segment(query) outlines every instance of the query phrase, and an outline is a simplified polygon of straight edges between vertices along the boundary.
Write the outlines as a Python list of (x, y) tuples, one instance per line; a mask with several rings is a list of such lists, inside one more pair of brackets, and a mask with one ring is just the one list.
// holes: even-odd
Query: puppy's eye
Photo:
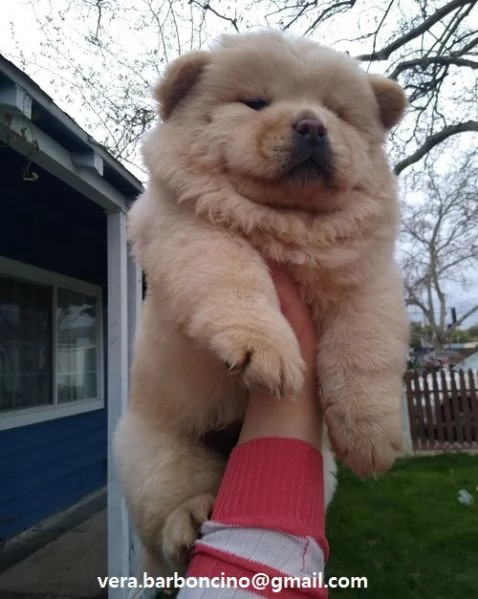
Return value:
[(246, 105), (250, 108), (257, 111), (261, 110), (269, 106), (268, 102), (264, 100), (259, 98), (255, 98), (255, 99), (248, 100), (243, 103)]
[(347, 107), (343, 105), (338, 105), (334, 103), (330, 102), (326, 102), (325, 104), (326, 108), (336, 115), (339, 119), (346, 121), (348, 120), (348, 114)]
[(336, 107), (334, 111), (338, 117), (339, 119), (347, 121), (347, 112), (345, 108), (346, 107), (338, 106), (340, 107)]

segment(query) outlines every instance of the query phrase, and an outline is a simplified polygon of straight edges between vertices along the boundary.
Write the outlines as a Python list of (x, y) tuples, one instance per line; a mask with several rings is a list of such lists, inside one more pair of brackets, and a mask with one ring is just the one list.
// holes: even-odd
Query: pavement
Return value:
[(102, 489), (86, 498), (71, 508), (42, 522), (37, 526), (0, 545), (0, 599), (98, 599), (107, 596), (107, 592), (98, 587), (97, 576), (107, 576), (106, 491)]

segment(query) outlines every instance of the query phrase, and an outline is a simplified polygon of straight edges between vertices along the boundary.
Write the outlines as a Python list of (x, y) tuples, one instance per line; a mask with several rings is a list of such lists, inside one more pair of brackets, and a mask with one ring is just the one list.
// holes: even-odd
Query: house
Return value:
[[(108, 522), (111, 531), (129, 530), (123, 503), (117, 490), (113, 469), (107, 468), (110, 445), (108, 437), (126, 403), (131, 342), (141, 297), (141, 273), (127, 253), (125, 218), (128, 208), (141, 190), (141, 183), (102, 147), (96, 143), (25, 74), (0, 55), (0, 467), (0, 541), (21, 532), (105, 485), (108, 478)], [(113, 564), (121, 561), (111, 548)]]
[(478, 341), (469, 341), (471, 342), (451, 343), (445, 345), (445, 349), (456, 350), (461, 351), (466, 353), (476, 351), (478, 348)]

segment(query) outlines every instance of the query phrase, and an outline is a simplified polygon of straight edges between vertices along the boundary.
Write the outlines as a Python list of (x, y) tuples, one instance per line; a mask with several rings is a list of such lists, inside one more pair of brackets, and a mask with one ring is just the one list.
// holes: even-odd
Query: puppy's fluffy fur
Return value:
[[(223, 38), (212, 51), (185, 55), (170, 65), (156, 90), (162, 120), (144, 144), (144, 158), (150, 174), (149, 186), (131, 210), (129, 228), (136, 258), (146, 274), (148, 287), (136, 341), (130, 405), (115, 436), (115, 451), (127, 502), (150, 564), (164, 558), (173, 566), (195, 539), (197, 526), (207, 517), (224, 468), (224, 459), (201, 442), (206, 432), (242, 420), (249, 387), (262, 384), (275, 393), (292, 396), (302, 387), (303, 365), (295, 335), (281, 313), (265, 257), (286, 265), (311, 309), (319, 332), (318, 361), (320, 396), (334, 453), (361, 476), (382, 472), (390, 466), (401, 443), (400, 410), (401, 380), (407, 349), (407, 329), (400, 274), (392, 255), (399, 221), (394, 180), (383, 151), (386, 133), (401, 117), (406, 102), (401, 88), (392, 81), (364, 73), (350, 57), (303, 39), (291, 39), (272, 31)], [(322, 123), (311, 145), (321, 149), (306, 160), (298, 122)], [(334, 463), (328, 448), (323, 449), (328, 471), (333, 473)], [(333, 476), (329, 474), (327, 496), (332, 495)]]

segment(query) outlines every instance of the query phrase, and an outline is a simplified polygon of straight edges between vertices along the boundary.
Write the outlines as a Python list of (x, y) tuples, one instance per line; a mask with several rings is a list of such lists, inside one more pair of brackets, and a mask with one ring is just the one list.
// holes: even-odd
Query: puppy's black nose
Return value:
[(327, 134), (325, 126), (321, 120), (317, 118), (312, 119), (310, 118), (306, 118), (298, 121), (293, 124), (293, 127), (298, 134), (303, 137), (305, 141), (312, 145), (319, 145), (325, 141)]

